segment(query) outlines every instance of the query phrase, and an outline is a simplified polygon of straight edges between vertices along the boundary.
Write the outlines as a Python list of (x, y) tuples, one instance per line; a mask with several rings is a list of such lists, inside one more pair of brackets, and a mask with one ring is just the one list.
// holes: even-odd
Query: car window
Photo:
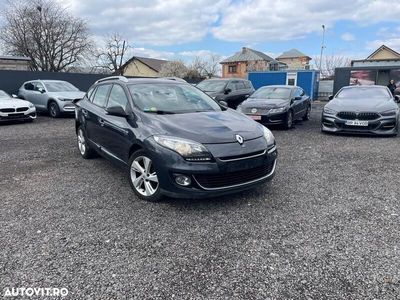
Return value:
[(37, 91), (41, 90), (45, 90), (44, 85), (40, 82), (35, 82), (34, 86), (34, 90)]
[(300, 96), (304, 96), (305, 94), (304, 90), (300, 88)]
[(252, 87), (251, 83), (249, 82), (251, 81), (244, 81), (244, 82), (246, 89), (251, 89)]
[(27, 90), (34, 90), (34, 84), (31, 82), (26, 83), (24, 85), (24, 89)]
[(203, 91), (208, 92), (221, 92), (224, 90), (226, 83), (226, 81), (222, 80), (205, 80), (196, 85), (198, 86), (197, 87)]
[(301, 97), (302, 95), (302, 90), (298, 88), (296, 88), (294, 92), (293, 97)]
[(384, 98), (391, 99), (391, 95), (389, 91), (386, 87), (353, 87), (349, 88), (344, 88), (337, 93), (336, 98), (355, 98), (359, 98), (367, 100), (370, 98)]
[(235, 84), (236, 90), (241, 90), (245, 89), (245, 86), (243, 81), (237, 81)]
[(65, 92), (74, 91), (78, 91), (80, 90), (70, 83), (65, 81), (46, 81), (45, 83), (46, 87), (49, 92)]
[(291, 90), (290, 88), (282, 87), (271, 87), (266, 86), (268, 87), (263, 87), (254, 92), (249, 98), (249, 100), (254, 99), (286, 99), (290, 98)]
[(231, 89), (231, 91), (236, 91), (237, 89), (236, 90), (236, 85), (237, 81), (230, 81), (227, 86), (227, 89)]
[(109, 98), (107, 105), (107, 107), (120, 106), (125, 110), (127, 106), (128, 102), (128, 100), (124, 90), (120, 85), (116, 84), (114, 84), (112, 88), (110, 93)]
[(107, 99), (108, 92), (110, 88), (110, 85), (108, 84), (104, 85), (102, 85), (98, 86), (95, 94), (94, 95), (92, 103), (94, 104), (101, 107), (105, 107)]
[(86, 95), (86, 96), (88, 99), (88, 100), (92, 102), (93, 101), (93, 97), (95, 93), (96, 88), (95, 87), (91, 87), (93, 88), (90, 88)]

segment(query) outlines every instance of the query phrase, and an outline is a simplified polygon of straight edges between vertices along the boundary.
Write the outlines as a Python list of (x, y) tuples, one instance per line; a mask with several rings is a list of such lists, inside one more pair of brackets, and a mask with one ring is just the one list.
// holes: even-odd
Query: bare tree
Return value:
[(122, 37), (119, 33), (114, 33), (109, 36), (105, 37), (105, 45), (104, 49), (99, 50), (97, 54), (98, 62), (99, 67), (103, 68), (109, 71), (114, 74), (118, 75), (122, 75), (124, 71), (123, 69), (124, 65), (128, 59), (127, 54), (130, 48), (127, 40)]
[(163, 64), (159, 73), (160, 77), (172, 77), (185, 78), (188, 73), (188, 69), (183, 62), (178, 60), (179, 61), (171, 61)]
[(55, 0), (19, 0), (15, 1), (9, 1), (3, 12), (4, 25), (0, 29), (0, 39), (3, 43), (4, 47), (9, 54), (25, 56), (31, 58), (31, 70), (51, 71), (56, 72), (61, 71), (65, 71), (78, 64), (84, 57), (90, 53), (92, 43), (86, 23), (82, 20), (73, 16)]
[(205, 77), (210, 78), (217, 76), (221, 73), (221, 67), (219, 62), (222, 60), (221, 56), (214, 54), (209, 54), (211, 55), (206, 55), (202, 57), (198, 56), (195, 57), (190, 67), (190, 69), (195, 70), (199, 73), (201, 77)]
[[(323, 56), (321, 66), (321, 78), (330, 78), (334, 77), (335, 73), (335, 68), (341, 67), (345, 67), (350, 66), (351, 62), (351, 59), (345, 56), (335, 55), (326, 55), (328, 56)], [(318, 69), (322, 58), (318, 57), (314, 57), (314, 63), (317, 69)]]

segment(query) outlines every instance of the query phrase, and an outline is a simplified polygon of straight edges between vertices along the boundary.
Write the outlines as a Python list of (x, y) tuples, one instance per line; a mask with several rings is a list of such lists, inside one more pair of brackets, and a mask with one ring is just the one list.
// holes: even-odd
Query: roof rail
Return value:
[(128, 82), (128, 79), (124, 76), (112, 76), (108, 77), (102, 78), (98, 80), (95, 82), (96, 84), (100, 82), (111, 80), (120, 80), (124, 82)]

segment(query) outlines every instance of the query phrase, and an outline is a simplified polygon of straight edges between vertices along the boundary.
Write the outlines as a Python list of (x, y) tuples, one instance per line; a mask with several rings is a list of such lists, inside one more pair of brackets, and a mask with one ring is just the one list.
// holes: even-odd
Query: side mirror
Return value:
[(218, 101), (220, 105), (227, 108), (228, 107), (228, 103), (225, 101), (221, 100), (219, 101)]
[(128, 115), (124, 109), (120, 106), (113, 106), (106, 109), (108, 115), (116, 116), (121, 117), (127, 117)]
[(232, 90), (230, 88), (226, 88), (224, 91), (224, 94), (229, 94)]
[(302, 97), (301, 96), (297, 96), (293, 98), (294, 101), (298, 101), (302, 99)]
[(331, 95), (327, 98), (330, 100), (334, 99), (333, 98), (333, 95)]

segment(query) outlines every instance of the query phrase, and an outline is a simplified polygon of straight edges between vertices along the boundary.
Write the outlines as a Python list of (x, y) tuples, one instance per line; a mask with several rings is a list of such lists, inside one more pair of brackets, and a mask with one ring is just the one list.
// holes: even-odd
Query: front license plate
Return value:
[(261, 120), (261, 116), (255, 115), (251, 115), (250, 117), (254, 120), (259, 120), (257, 121)]
[(344, 124), (351, 126), (368, 126), (368, 121), (363, 121), (353, 120), (349, 120)]

